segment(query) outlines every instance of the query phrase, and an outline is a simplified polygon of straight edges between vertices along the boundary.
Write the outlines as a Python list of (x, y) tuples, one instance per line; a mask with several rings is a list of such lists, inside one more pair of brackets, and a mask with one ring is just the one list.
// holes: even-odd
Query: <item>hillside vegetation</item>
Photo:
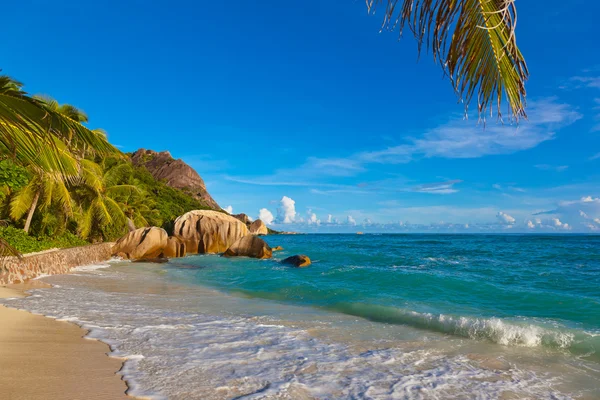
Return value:
[[(89, 116), (75, 106), (60, 103), (47, 96), (31, 96), (24, 91), (21, 83), (9, 77), (0, 75), (0, 239), (0, 257), (12, 253), (11, 246), (22, 252), (38, 251), (56, 247), (67, 247), (96, 242), (113, 240), (123, 235), (133, 228), (152, 225), (171, 230), (175, 218), (188, 211), (196, 209), (213, 209), (219, 206), (209, 196), (204, 197), (169, 186), (167, 182), (154, 177), (144, 165), (133, 165), (130, 154), (124, 154), (110, 144), (104, 131), (87, 127)], [(177, 159), (179, 167), (186, 164)]]

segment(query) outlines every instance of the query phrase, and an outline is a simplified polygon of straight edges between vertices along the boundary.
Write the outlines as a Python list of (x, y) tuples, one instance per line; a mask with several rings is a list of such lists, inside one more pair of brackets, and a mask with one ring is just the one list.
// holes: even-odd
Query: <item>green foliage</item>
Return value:
[(25, 253), (36, 252), (54, 248), (67, 248), (85, 245), (89, 243), (81, 239), (74, 234), (67, 231), (60, 235), (51, 236), (38, 236), (40, 237), (30, 236), (21, 229), (10, 227), (0, 227), (0, 236), (21, 253)]
[(67, 247), (86, 243), (82, 238), (92, 241), (113, 240), (125, 234), (131, 222), (137, 227), (155, 225), (171, 231), (174, 219), (190, 210), (211, 208), (189, 194), (158, 181), (143, 167), (135, 168), (129, 159), (110, 144), (104, 131), (98, 129), (92, 130), (83, 124), (88, 122), (88, 116), (75, 106), (59, 103), (49, 96), (31, 96), (22, 90), (22, 84), (4, 75), (0, 75), (0, 221), (24, 227), (24, 231), (11, 227), (2, 228), (0, 235), (22, 252), (32, 252), (54, 247)]
[(267, 226), (267, 231), (269, 235), (274, 235), (281, 234), (281, 232), (279, 231), (274, 230), (268, 227)]
[(19, 189), (27, 184), (30, 178), (30, 177), (26, 169), (22, 167), (17, 165), (10, 160), (4, 160), (0, 162), (0, 187), (7, 187), (10, 191), (14, 191)]
[(147, 198), (153, 202), (153, 209), (157, 212), (147, 218), (150, 225), (162, 227), (171, 234), (175, 218), (191, 210), (201, 210), (212, 209), (205, 204), (185, 193), (181, 190), (169, 187), (166, 183), (157, 180), (143, 167), (135, 167), (132, 174), (146, 194)]

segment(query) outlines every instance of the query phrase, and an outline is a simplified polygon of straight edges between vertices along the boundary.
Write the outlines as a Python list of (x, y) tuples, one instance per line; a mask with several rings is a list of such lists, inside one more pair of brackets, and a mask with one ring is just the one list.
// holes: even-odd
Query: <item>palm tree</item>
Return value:
[(378, 5), (385, 2), (385, 8), (382, 29), (394, 30), (398, 28), (401, 34), (406, 25), (418, 41), (419, 53), (424, 45), (432, 51), (435, 61), (440, 63), (444, 71), (449, 77), (455, 91), (466, 108), (473, 97), (477, 99), (479, 116), (492, 111), (495, 104), (499, 118), (501, 115), (501, 107), (504, 99), (515, 121), (525, 116), (525, 83), (529, 74), (524, 58), (517, 46), (515, 32), (517, 18), (516, 15), (515, 0), (366, 0), (369, 13), (373, 13)]
[[(24, 228), (25, 232), (29, 232), (31, 222), (41, 196), (43, 202), (43, 211), (48, 210), (51, 204), (57, 200), (66, 216), (72, 216), (72, 201), (65, 180), (74, 179), (77, 175), (46, 171), (31, 164), (28, 169), (33, 177), (30, 182), (11, 200), (11, 217), (16, 220), (20, 219), (28, 209), (28, 213)], [(71, 104), (60, 104), (54, 99), (48, 96), (34, 96), (33, 99), (37, 101), (45, 108), (62, 117), (70, 119), (74, 122), (81, 123), (89, 121), (87, 115), (81, 110)], [(75, 137), (68, 131), (56, 131), (56, 137), (65, 144), (59, 147), (65, 146), (67, 151), (61, 151), (56, 154), (57, 159), (61, 160), (63, 165), (76, 164), (77, 160), (71, 154), (75, 151), (83, 151), (79, 156), (84, 156), (86, 147), (84, 142)]]
[(50, 172), (58, 171), (62, 173), (77, 174), (77, 165), (76, 160), (69, 160), (65, 155), (69, 153), (68, 143), (76, 142), (78, 146), (86, 146), (99, 154), (115, 154), (119, 152), (107, 140), (105, 135), (93, 131), (82, 125), (81, 120), (73, 119), (67, 109), (58, 110), (49, 105), (45, 101), (30, 96), (22, 90), (23, 84), (4, 75), (0, 75), (0, 159), (10, 158), (19, 164), (25, 166), (32, 165), (39, 169)]
[[(27, 218), (24, 227), (25, 232), (29, 232), (34, 213), (39, 205), (39, 209), (43, 211), (48, 211), (53, 204), (58, 204), (59, 208), (66, 217), (73, 216), (73, 201), (63, 176), (57, 173), (50, 173), (38, 170), (33, 170), (32, 175), (33, 177), (26, 186), (20, 189), (13, 197), (10, 204), (10, 216), (15, 220), (21, 219), (26, 212)], [(41, 199), (41, 204), (38, 203)]]
[(112, 229), (121, 235), (128, 229), (128, 217), (120, 200), (134, 194), (141, 194), (140, 190), (136, 185), (118, 183), (127, 168), (132, 168), (127, 164), (119, 164), (103, 172), (102, 167), (92, 161), (84, 159), (81, 163), (81, 184), (75, 194), (79, 201), (80, 209), (76, 216), (79, 228), (79, 235), (86, 240), (94, 231), (99, 234), (104, 234), (107, 229)]

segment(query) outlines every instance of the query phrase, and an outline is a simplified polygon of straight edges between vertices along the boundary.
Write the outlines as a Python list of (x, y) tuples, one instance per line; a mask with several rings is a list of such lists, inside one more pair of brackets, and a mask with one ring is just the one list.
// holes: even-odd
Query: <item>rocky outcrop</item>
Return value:
[(152, 259), (157, 258), (162, 255), (163, 251), (167, 247), (168, 235), (164, 229), (155, 227), (146, 227), (133, 231), (119, 239), (115, 244), (112, 251), (113, 255), (132, 260)]
[(272, 249), (273, 252), (279, 251), (283, 251), (285, 249), (281, 246), (277, 246), (273, 248)]
[(163, 251), (162, 256), (168, 258), (174, 258), (185, 257), (186, 253), (186, 246), (184, 242), (179, 238), (171, 236), (167, 239), (167, 243), (165, 248)]
[(247, 214), (242, 213), (233, 215), (231, 215), (235, 218), (239, 220), (243, 223), (247, 225), (249, 225), (251, 221), (250, 217)]
[(224, 256), (229, 257), (243, 256), (261, 259), (267, 259), (272, 257), (272, 251), (268, 244), (263, 240), (253, 235), (249, 235), (237, 240), (224, 254)]
[(257, 219), (249, 225), (248, 229), (249, 229), (250, 234), (255, 235), (266, 235), (268, 234), (268, 230), (265, 224), (259, 219)]
[(289, 257), (283, 260), (282, 263), (292, 265), (296, 267), (306, 267), (310, 265), (311, 265), (311, 261), (309, 257), (305, 255), (294, 255), (296, 256)]
[(214, 209), (220, 210), (220, 207), (207, 191), (205, 183), (198, 173), (181, 159), (174, 159), (169, 152), (165, 151), (161, 152), (156, 152), (151, 150), (139, 149), (132, 155), (131, 160), (134, 165), (139, 166), (143, 166), (158, 180), (164, 180), (168, 186), (189, 192), (191, 196), (202, 202), (207, 206)]
[(22, 258), (12, 257), (5, 257), (0, 264), (0, 285), (19, 283), (44, 275), (51, 275), (68, 273), (73, 267), (89, 265), (105, 261), (110, 259), (114, 243), (103, 243), (99, 244), (64, 249), (55, 249), (32, 254), (26, 254)]
[(249, 234), (245, 224), (230, 215), (215, 211), (203, 210), (195, 210), (187, 213), (181, 216), (176, 219), (173, 234), (176, 237), (182, 240), (186, 247), (187, 254), (202, 254), (206, 253), (213, 254), (224, 252), (228, 249), (239, 239)]

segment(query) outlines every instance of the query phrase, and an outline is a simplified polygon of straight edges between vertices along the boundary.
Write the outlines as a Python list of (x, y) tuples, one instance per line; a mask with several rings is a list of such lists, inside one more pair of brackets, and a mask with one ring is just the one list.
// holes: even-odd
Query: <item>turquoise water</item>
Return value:
[[(504, 345), (541, 346), (564, 349), (600, 362), (600, 236), (468, 235), (286, 235), (265, 237), (270, 244), (284, 246), (285, 252), (275, 253), (275, 260), (226, 259), (216, 256), (197, 256), (173, 261), (169, 273), (174, 279), (209, 286), (235, 294), (312, 307), (362, 317), (376, 322), (407, 325), (422, 329), (495, 342)], [(293, 254), (308, 254), (314, 262), (310, 268), (297, 269), (281, 265), (277, 261)]]
[[(333, 399), (568, 399), (587, 400), (600, 398), (600, 236), (432, 235), (283, 235), (264, 238), (271, 244), (285, 247), (271, 260), (224, 258), (217, 255), (190, 256), (163, 264), (116, 262), (76, 269), (73, 273), (42, 278), (54, 287), (35, 290), (29, 298), (1, 299), (0, 303), (79, 324), (89, 331), (90, 337), (109, 343), (113, 355), (127, 360), (121, 373), (128, 383), (131, 395), (158, 400), (292, 399), (296, 400)], [(308, 254), (314, 262), (310, 267), (297, 269), (278, 262), (292, 254)]]

